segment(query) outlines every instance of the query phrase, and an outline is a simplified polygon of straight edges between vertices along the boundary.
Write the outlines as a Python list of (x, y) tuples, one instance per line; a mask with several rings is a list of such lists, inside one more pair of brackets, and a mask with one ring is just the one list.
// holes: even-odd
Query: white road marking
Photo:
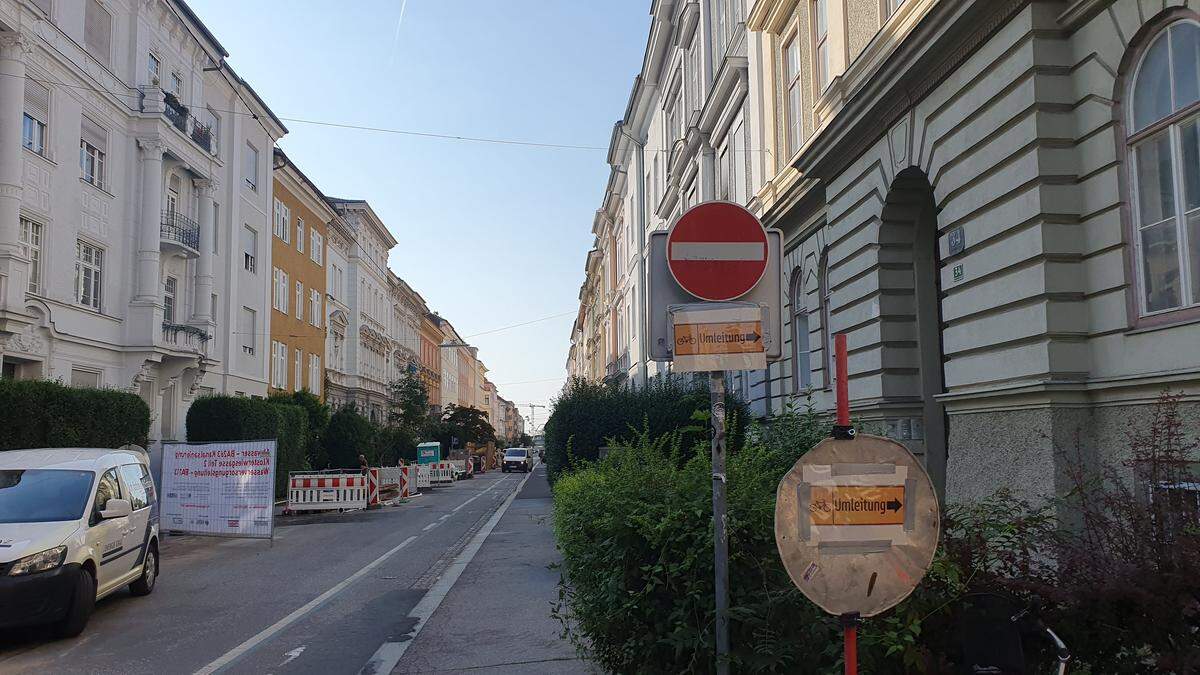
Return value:
[(418, 536), (411, 536), (377, 558), (352, 575), (270, 626), (197, 671), (196, 675), (209, 675), (224, 667), (295, 622), (302, 618), (395, 554), (416, 540)]
[(671, 244), (670, 259), (678, 261), (761, 261), (766, 259), (765, 247), (764, 243), (748, 242), (676, 242)]
[(306, 647), (304, 645), (285, 653), (286, 659), (276, 667), (282, 667), (299, 657), (302, 654)]
[[(390, 673), (396, 666), (419, 634), (423, 627), (432, 616), (477, 553), (525, 484), (533, 474), (532, 470), (521, 481), (455, 560), (448, 567), (434, 585), (422, 598), (410, 613), (408, 618), (416, 618), (415, 623), (403, 642), (390, 642), (382, 644), (372, 657), (359, 672), (359, 675), (373, 675), (379, 673)], [(498, 482), (491, 487), (501, 484)]]
[(436, 527), (441, 523), (439, 522), (433, 522), (426, 525), (423, 529), (423, 531), (429, 531)]

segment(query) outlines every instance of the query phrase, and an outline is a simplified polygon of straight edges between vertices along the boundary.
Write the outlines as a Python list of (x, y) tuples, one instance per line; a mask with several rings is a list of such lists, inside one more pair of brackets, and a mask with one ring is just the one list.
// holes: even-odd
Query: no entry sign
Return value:
[(708, 202), (694, 207), (682, 215), (672, 226), (668, 234), (667, 255), (670, 272), (681, 288), (699, 299), (711, 301), (726, 301), (741, 297), (756, 286), (766, 271), (768, 254), (767, 233), (757, 218), (741, 206), (727, 202)]

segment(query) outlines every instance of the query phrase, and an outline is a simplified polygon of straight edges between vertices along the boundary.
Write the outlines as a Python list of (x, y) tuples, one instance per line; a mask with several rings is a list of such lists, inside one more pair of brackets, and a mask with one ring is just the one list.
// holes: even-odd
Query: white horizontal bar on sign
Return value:
[(764, 244), (753, 242), (675, 242), (671, 244), (670, 259), (678, 261), (760, 261), (766, 259), (766, 248)]

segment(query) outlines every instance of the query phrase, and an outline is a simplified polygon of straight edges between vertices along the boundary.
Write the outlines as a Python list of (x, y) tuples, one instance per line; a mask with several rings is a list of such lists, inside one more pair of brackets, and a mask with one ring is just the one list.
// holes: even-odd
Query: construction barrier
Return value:
[(416, 483), (415, 483), (417, 490), (430, 488), (432, 484), (432, 464), (423, 464), (416, 467)]
[(449, 461), (441, 461), (429, 465), (431, 467), (431, 481), (433, 485), (449, 485), (453, 483), (453, 469)]
[(338, 472), (289, 472), (288, 512), (366, 508), (368, 501), (368, 477), (360, 473)]
[(408, 497), (408, 489), (407, 480), (408, 467), (393, 466), (389, 467), (371, 468), (369, 476), (368, 505), (376, 505), (391, 499)]

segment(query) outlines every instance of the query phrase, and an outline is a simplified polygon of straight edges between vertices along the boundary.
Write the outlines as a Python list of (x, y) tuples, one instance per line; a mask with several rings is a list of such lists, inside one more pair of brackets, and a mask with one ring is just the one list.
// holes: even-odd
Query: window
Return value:
[(812, 10), (810, 15), (815, 17), (813, 24), (814, 64), (814, 74), (818, 92), (822, 92), (829, 84), (828, 20), (827, 13), (827, 0), (812, 0)]
[(273, 213), (273, 235), (287, 243), (290, 243), (290, 208), (278, 199), (275, 199)]
[(342, 298), (344, 277), (342, 268), (335, 263), (331, 263), (331, 287), (329, 291), (330, 296), (334, 298)]
[(176, 278), (167, 276), (164, 282), (164, 323), (174, 324), (176, 319), (175, 310), (176, 300), (177, 282)]
[(277, 389), (284, 389), (287, 385), (287, 364), (288, 350), (287, 345), (277, 341), (272, 341), (271, 382), (271, 386)]
[(310, 252), (310, 259), (318, 265), (323, 265), (323, 257), (324, 239), (323, 235), (314, 229), (311, 231)]
[(128, 491), (127, 497), (131, 503), (132, 510), (136, 511), (148, 507), (150, 502), (150, 496), (148, 488), (152, 484), (144, 466), (137, 464), (129, 464), (120, 466), (120, 474)]
[(312, 325), (319, 328), (321, 325), (321, 318), (323, 314), (321, 306), (321, 296), (318, 290), (314, 289), (310, 289), (309, 308), (309, 320)]
[(204, 123), (210, 129), (210, 141), (211, 147), (210, 151), (214, 154), (218, 154), (218, 143), (220, 136), (220, 123), (221, 121), (219, 116), (212, 107), (206, 107), (205, 111), (206, 115)]
[(344, 351), (345, 337), (343, 333), (339, 331), (333, 331), (333, 367), (340, 370), (344, 370)]
[(303, 284), (298, 279), (295, 283), (296, 305), (295, 310), (297, 319), (303, 321), (304, 317), (304, 312), (305, 296)]
[(40, 155), (45, 156), (46, 129), (49, 117), (49, 89), (43, 84), (33, 79), (26, 79), (24, 83), (24, 110), (22, 132), (22, 146)]
[(273, 308), (285, 314), (288, 314), (288, 295), (289, 291), (288, 276), (285, 271), (278, 268), (273, 268)]
[(243, 352), (251, 356), (255, 355), (255, 349), (257, 330), (256, 311), (250, 308), (243, 306), (239, 318), (239, 334)]
[(790, 292), (792, 343), (793, 393), (798, 393), (812, 386), (811, 373), (810, 346), (810, 329), (808, 319), (807, 301), (804, 295), (802, 275), (797, 271), (792, 281)]
[(1147, 50), (1135, 76), (1132, 89), (1131, 162), (1137, 258), (1141, 312), (1148, 315), (1200, 304), (1200, 26), (1191, 22), (1177, 22), (1162, 32)]
[(100, 384), (100, 373), (92, 370), (71, 368), (71, 386), (79, 388), (99, 388)]
[(220, 213), (220, 205), (215, 202), (212, 205), (213, 220), (211, 229), (212, 235), (211, 239), (212, 243), (212, 253), (217, 254), (219, 250), (220, 228), (221, 224)]
[(322, 379), (321, 360), (319, 355), (310, 353), (308, 357), (308, 390), (316, 396), (320, 396)]
[(159, 86), (161, 75), (161, 60), (154, 54), (149, 52), (147, 66), (148, 74), (148, 84), (155, 86)]
[(183, 81), (180, 75), (176, 72), (172, 72), (171, 77), (171, 91), (177, 98), (182, 96)]
[(699, 53), (700, 55), (700, 41), (699, 37), (693, 37), (692, 44), (687, 53), (687, 73), (688, 77), (687, 84), (687, 112), (690, 116), (692, 111), (701, 109), (701, 97), (700, 86), (701, 78)]
[(830, 324), (830, 294), (828, 280), (828, 252), (822, 254), (818, 268), (818, 279), (821, 325), (823, 376), (824, 388), (828, 389), (833, 386), (834, 376), (833, 377), (832, 334)]
[(97, 311), (101, 310), (103, 279), (103, 250), (81, 240), (77, 240), (76, 251), (75, 276), (75, 298), (78, 303)]
[(298, 390), (303, 388), (302, 385), (302, 357), (303, 351), (299, 348), (294, 349), (294, 372), (293, 387)]
[(257, 190), (258, 151), (253, 145), (248, 143), (243, 159), (243, 174), (246, 187), (252, 190)]
[(305, 247), (305, 228), (303, 219), (299, 218), (298, 217), (296, 227), (296, 246), (299, 253), (304, 253)]
[(244, 269), (252, 273), (256, 273), (257, 232), (247, 224), (243, 229), (242, 235), (242, 242), (244, 254)]
[(105, 186), (105, 174), (104, 170), (107, 141), (107, 132), (85, 115), (82, 119), (81, 132), (80, 155), (81, 178), (85, 181), (100, 188)]
[(882, 10), (884, 19), (890, 16), (898, 10), (905, 0), (881, 0)]
[(86, 0), (84, 31), (84, 48), (92, 57), (105, 66), (110, 66), (111, 40), (111, 17), (97, 0)]
[(40, 287), (43, 225), (22, 217), (19, 221), (20, 229), (19, 242), (24, 247), (26, 255), (30, 258), (29, 276), (27, 290), (31, 293), (39, 293)]
[(784, 74), (787, 100), (786, 105), (786, 135), (787, 147), (789, 154), (794, 154), (799, 150), (801, 137), (801, 119), (802, 111), (801, 102), (800, 49), (798, 37), (794, 36), (784, 48)]
[(116, 467), (106, 471), (98, 480), (96, 494), (93, 504), (93, 515), (88, 523), (95, 524), (100, 521), (100, 513), (106, 509), (109, 500), (122, 498)]

